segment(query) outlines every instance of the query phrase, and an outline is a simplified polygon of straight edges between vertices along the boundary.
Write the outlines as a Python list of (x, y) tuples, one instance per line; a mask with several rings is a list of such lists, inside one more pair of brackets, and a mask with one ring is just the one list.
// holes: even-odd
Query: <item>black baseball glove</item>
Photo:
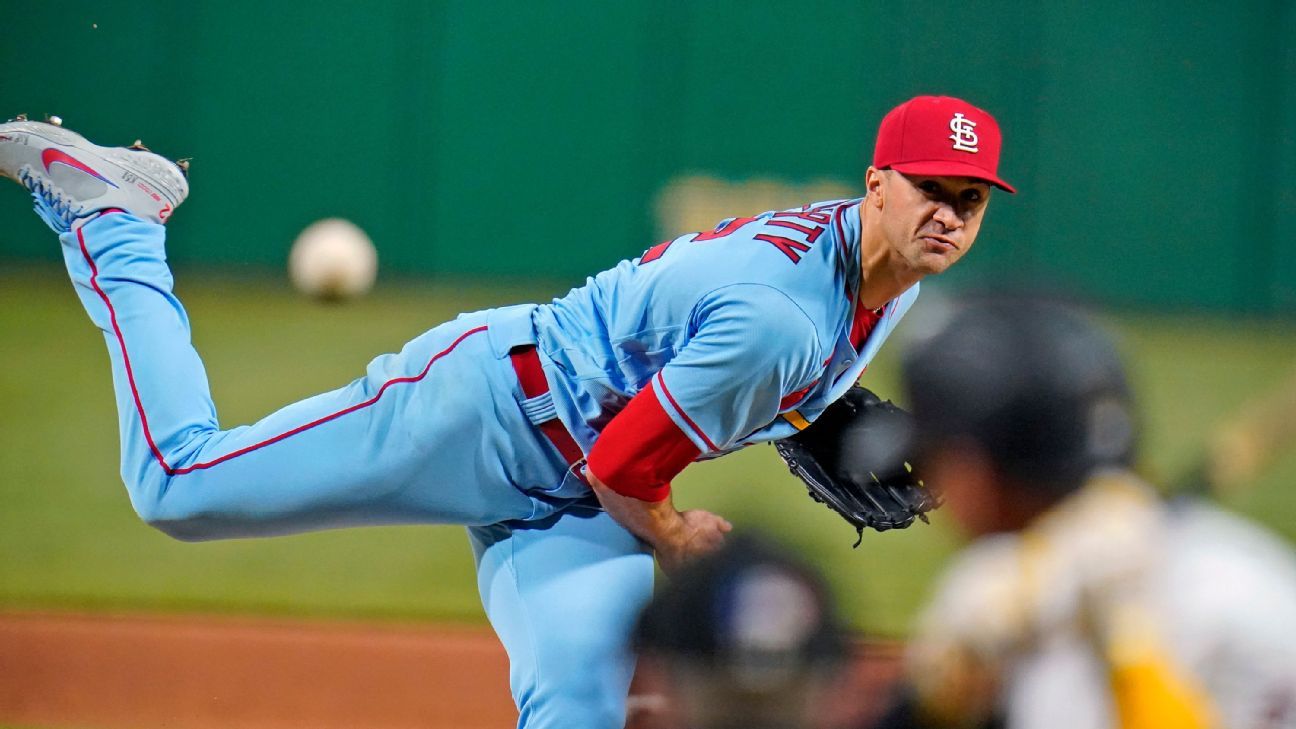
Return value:
[(926, 513), (941, 504), (938, 495), (925, 486), (907, 460), (913, 423), (910, 414), (860, 386), (853, 386), (842, 398), (830, 405), (814, 423), (795, 435), (775, 442), (775, 448), (794, 474), (806, 483), (811, 497), (829, 506), (856, 528), (860, 538), (854, 546), (859, 547), (865, 527), (881, 531), (908, 527), (917, 518), (927, 522)]

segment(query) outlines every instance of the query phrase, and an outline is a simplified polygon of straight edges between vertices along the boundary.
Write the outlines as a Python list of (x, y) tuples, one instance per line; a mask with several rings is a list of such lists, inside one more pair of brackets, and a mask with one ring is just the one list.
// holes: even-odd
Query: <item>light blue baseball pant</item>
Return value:
[(492, 340), (488, 312), (465, 314), (412, 340), (400, 352), (374, 358), (365, 375), (343, 387), (288, 406), (251, 425), (221, 431), (201, 360), (192, 346), (187, 315), (174, 293), (164, 250), (165, 228), (124, 214), (110, 214), (61, 236), (68, 272), (92, 322), (104, 332), (111, 362), (121, 437), (121, 473), (134, 508), (145, 521), (178, 539), (197, 540), (282, 534), (327, 528), (385, 524), (462, 524), (470, 527), (483, 605), (511, 660), (511, 690), (520, 712), (519, 728), (609, 729), (622, 726), (632, 664), (623, 647), (630, 623), (652, 590), (652, 557), (646, 547), (601, 511), (580, 506), (555, 513), (552, 501), (532, 494), (562, 482), (568, 465), (520, 409), (522, 394), (507, 356), (508, 343)]

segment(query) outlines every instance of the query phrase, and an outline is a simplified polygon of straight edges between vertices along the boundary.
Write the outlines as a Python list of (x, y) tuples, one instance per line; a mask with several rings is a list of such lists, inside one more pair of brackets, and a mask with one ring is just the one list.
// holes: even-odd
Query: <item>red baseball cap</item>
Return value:
[(967, 177), (982, 180), (1012, 193), (1016, 190), (997, 175), (1002, 140), (998, 124), (989, 113), (960, 99), (942, 96), (918, 96), (892, 109), (882, 120), (877, 136), (873, 165), (879, 169), (893, 169), (906, 174)]

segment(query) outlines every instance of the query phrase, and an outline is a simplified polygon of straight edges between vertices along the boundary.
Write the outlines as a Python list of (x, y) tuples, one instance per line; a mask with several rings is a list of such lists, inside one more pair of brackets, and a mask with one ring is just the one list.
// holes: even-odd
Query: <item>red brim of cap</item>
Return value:
[(1016, 193), (1015, 188), (996, 176), (989, 174), (982, 168), (968, 163), (946, 160), (936, 160), (924, 162), (908, 162), (890, 165), (890, 168), (905, 174), (915, 175), (951, 177), (968, 177), (986, 182), (1002, 189), (1010, 193)]

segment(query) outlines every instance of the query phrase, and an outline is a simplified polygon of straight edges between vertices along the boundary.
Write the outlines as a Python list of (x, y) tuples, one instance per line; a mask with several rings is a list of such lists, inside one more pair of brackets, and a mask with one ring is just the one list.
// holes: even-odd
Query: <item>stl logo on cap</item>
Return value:
[(950, 122), (949, 127), (953, 133), (949, 138), (954, 142), (953, 149), (977, 154), (978, 137), (975, 131), (976, 123), (966, 118), (962, 112), (956, 112)]
[(998, 175), (998, 168), (1002, 146), (1002, 135), (997, 121), (986, 111), (961, 99), (945, 96), (918, 96), (904, 102), (887, 113), (879, 126), (872, 166), (880, 170), (891, 169), (907, 175), (965, 177), (984, 181), (1011, 193), (1015, 189)]

